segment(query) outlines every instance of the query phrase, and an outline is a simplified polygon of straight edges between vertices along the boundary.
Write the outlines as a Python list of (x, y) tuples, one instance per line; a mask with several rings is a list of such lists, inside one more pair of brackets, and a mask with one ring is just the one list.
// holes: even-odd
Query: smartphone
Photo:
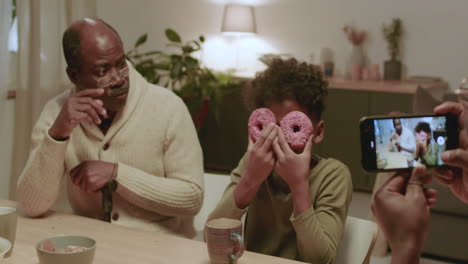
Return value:
[(442, 152), (449, 149), (454, 149), (458, 147), (458, 136), (459, 132), (457, 116), (449, 114), (447, 115), (424, 115), (402, 116), (387, 116), (365, 117), (360, 120), (360, 131), (362, 155), (362, 165), (365, 171), (371, 172), (407, 170), (422, 164), (428, 167), (448, 167), (441, 159)]

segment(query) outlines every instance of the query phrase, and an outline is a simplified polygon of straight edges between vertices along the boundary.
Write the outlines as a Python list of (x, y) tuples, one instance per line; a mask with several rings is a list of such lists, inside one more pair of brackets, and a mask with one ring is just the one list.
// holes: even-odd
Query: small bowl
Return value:
[(0, 237), (0, 263), (4, 262), (3, 261), (2, 259), (3, 259), (6, 253), (10, 250), (12, 245), (11, 245), (10, 241), (4, 238)]
[[(36, 250), (38, 255), (39, 263), (42, 264), (61, 264), (65, 263), (70, 264), (92, 264), (94, 256), (96, 247), (96, 241), (90, 238), (81, 236), (59, 236), (57, 237), (53, 237), (41, 240), (36, 245)], [(71, 246), (86, 247), (87, 249), (77, 252), (56, 252), (44, 250), (41, 246), (43, 242), (49, 240), (52, 244), (57, 250), (61, 250)]]

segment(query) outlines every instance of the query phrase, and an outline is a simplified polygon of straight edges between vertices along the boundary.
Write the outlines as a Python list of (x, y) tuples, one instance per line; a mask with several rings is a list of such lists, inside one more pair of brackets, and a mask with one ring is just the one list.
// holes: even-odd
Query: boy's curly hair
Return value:
[(247, 88), (244, 94), (244, 99), (247, 106), (251, 111), (256, 108), (265, 107), (270, 103), (275, 102), (280, 102), (287, 99), (295, 100), (298, 104), (306, 109), (308, 115), (317, 121), (321, 119), (322, 112), (324, 111), (324, 99), (328, 92), (327, 89), (328, 84), (323, 78), (321, 71), (314, 66), (305, 62), (299, 62), (293, 58), (285, 60), (277, 58), (269, 63), (268, 67), (264, 72), (258, 73), (252, 83), (251, 87)]
[(418, 133), (421, 131), (423, 131), (427, 133), (427, 134), (431, 134), (431, 131), (430, 124), (426, 122), (421, 121), (421, 122), (418, 123), (415, 128), (415, 132)]

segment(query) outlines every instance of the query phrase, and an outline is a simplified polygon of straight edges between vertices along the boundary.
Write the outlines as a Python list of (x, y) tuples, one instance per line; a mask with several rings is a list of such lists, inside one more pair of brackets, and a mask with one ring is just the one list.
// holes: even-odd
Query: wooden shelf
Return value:
[(410, 80), (394, 81), (357, 81), (342, 79), (331, 78), (326, 80), (329, 82), (329, 88), (349, 90), (363, 91), (378, 92), (399, 93), (404, 94), (413, 94), (417, 91), (418, 87), (420, 87), (426, 90), (435, 90), (443, 88), (443, 90), (448, 89), (448, 83), (441, 81), (414, 81)]

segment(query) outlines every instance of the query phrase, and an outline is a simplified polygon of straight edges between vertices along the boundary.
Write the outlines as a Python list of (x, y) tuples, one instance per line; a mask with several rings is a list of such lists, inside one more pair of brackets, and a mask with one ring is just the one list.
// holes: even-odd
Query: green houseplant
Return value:
[(383, 36), (387, 43), (390, 59), (384, 62), (384, 80), (401, 80), (402, 63), (398, 58), (400, 54), (400, 47), (401, 37), (403, 33), (402, 21), (398, 18), (394, 18), (391, 24), (387, 25), (383, 24), (382, 28)]
[(233, 79), (231, 74), (227, 73), (214, 73), (209, 69), (201, 65), (200, 60), (195, 57), (194, 53), (201, 50), (201, 45), (205, 40), (204, 36), (200, 36), (195, 40), (183, 42), (178, 33), (172, 29), (165, 29), (165, 35), (169, 42), (167, 46), (173, 48), (174, 52), (170, 53), (162, 51), (149, 51), (143, 53), (139, 51), (139, 47), (147, 41), (147, 33), (140, 36), (131, 50), (127, 52), (126, 56), (132, 63), (137, 71), (150, 83), (157, 84), (172, 90), (184, 100), (191, 114), (195, 125), (198, 131), (203, 126), (208, 113), (209, 107), (216, 109), (220, 97), (222, 92), (228, 89), (238, 88), (241, 83)]

